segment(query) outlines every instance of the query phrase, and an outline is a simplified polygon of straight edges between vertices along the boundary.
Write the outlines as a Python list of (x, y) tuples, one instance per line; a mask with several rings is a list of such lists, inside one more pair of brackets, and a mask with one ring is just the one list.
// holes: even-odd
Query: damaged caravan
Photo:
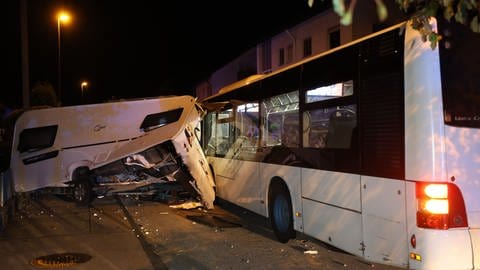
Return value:
[(120, 101), (96, 104), (26, 110), (16, 119), (11, 144), (11, 151), (9, 171), (14, 194), (41, 190), (61, 194), (70, 194), (79, 204), (89, 204), (95, 197), (130, 190), (147, 185), (164, 181), (177, 181), (207, 208), (212, 208), (215, 197), (213, 177), (194, 130), (201, 119), (203, 111), (193, 96), (170, 96), (165, 97)]

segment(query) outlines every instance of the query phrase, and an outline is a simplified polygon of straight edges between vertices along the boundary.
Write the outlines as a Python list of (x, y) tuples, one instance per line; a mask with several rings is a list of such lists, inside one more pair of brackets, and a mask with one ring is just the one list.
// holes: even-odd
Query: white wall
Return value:
[(325, 51), (329, 49), (329, 30), (333, 28), (339, 28), (341, 37), (339, 42), (342, 44), (351, 41), (351, 32), (352, 26), (340, 26), (339, 17), (333, 10), (328, 10), (290, 29), (288, 29), (271, 38), (272, 50), (272, 71), (286, 66), (287, 64), (280, 66), (279, 63), (279, 49), (284, 48), (286, 55), (288, 44), (293, 44), (293, 63), (303, 59), (303, 43), (306, 38), (311, 37), (312, 41), (312, 55)]
[(256, 63), (257, 59), (256, 48), (252, 48), (247, 51), (226, 65), (216, 71), (211, 75), (209, 80), (212, 88), (212, 93), (216, 93), (221, 88), (226, 85), (230, 84), (239, 80), (243, 78), (238, 78), (238, 72), (243, 69), (248, 68), (256, 69)]

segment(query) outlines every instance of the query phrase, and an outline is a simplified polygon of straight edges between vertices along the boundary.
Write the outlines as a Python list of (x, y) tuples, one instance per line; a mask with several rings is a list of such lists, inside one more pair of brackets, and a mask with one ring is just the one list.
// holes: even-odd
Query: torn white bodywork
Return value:
[(191, 182), (192, 187), (196, 190), (198, 194), (202, 194), (202, 202), (206, 208), (214, 208), (213, 203), (215, 199), (215, 193), (213, 189), (214, 183), (213, 176), (201, 146), (193, 131), (198, 122), (191, 120), (186, 126), (184, 132), (172, 140), (177, 152), (182, 158), (183, 163), (188, 167), (194, 179), (204, 179), (204, 181), (199, 181)]

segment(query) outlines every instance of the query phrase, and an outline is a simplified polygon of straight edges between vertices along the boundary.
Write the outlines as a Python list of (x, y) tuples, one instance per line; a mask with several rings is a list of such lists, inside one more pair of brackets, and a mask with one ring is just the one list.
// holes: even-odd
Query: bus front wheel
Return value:
[(295, 232), (293, 228), (293, 216), (292, 205), (290, 195), (287, 188), (283, 185), (273, 185), (271, 192), (270, 215), (270, 219), (273, 230), (276, 237), (280, 242), (285, 243), (290, 239), (295, 237)]

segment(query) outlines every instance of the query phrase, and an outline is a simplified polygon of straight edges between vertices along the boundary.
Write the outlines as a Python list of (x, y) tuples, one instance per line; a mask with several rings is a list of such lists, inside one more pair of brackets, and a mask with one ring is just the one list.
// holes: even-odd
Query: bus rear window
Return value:
[(480, 54), (477, 52), (480, 47), (480, 34), (474, 32), (466, 26), (453, 22), (449, 23), (439, 20), (441, 29), (442, 39), (440, 42), (440, 55), (442, 78), (442, 83), (444, 100), (445, 120), (446, 124), (465, 127), (480, 127)]

